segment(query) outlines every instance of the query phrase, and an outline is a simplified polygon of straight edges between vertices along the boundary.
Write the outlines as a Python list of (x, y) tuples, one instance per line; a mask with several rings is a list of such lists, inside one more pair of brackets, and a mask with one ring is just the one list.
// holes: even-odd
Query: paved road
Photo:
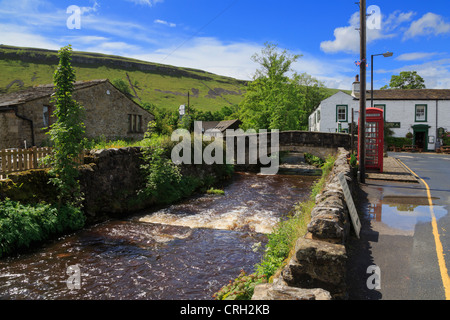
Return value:
[[(362, 220), (363, 227), (360, 240), (353, 239), (350, 244), (349, 255), (349, 299), (382, 299), (394, 300), (399, 299), (442, 300), (450, 297), (449, 277), (450, 259), (450, 156), (437, 154), (391, 153), (389, 155), (399, 159), (423, 180), (418, 183), (383, 182), (367, 179), (359, 199), (359, 207), (365, 214)], [(367, 268), (372, 265), (379, 267), (381, 289), (368, 289), (367, 280), (372, 274), (367, 273)], [(432, 200), (431, 207), (426, 185), (428, 185)], [(433, 219), (436, 223), (433, 228)]]

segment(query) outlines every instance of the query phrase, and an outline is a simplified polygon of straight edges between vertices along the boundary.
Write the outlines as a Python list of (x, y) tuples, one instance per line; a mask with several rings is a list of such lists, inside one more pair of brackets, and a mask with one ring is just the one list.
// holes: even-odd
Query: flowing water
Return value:
[[(154, 299), (211, 299), (213, 293), (239, 275), (241, 268), (248, 273), (254, 272), (254, 265), (261, 261), (262, 250), (254, 252), (252, 248), (257, 243), (265, 244), (268, 234), (278, 220), (289, 213), (295, 203), (305, 200), (316, 177), (287, 175), (265, 176), (250, 174), (235, 174), (232, 183), (225, 187), (225, 195), (202, 195), (154, 212), (144, 212), (128, 219), (105, 222), (48, 243), (32, 252), (0, 260), (0, 299)], [(67, 283), (69, 279), (71, 284), (79, 284), (70, 289)], [(78, 273), (71, 272), (75, 266)]]

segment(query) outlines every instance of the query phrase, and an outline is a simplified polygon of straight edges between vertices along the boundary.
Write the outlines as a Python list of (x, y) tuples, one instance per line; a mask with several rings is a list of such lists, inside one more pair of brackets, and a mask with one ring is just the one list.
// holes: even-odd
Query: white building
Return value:
[[(440, 144), (438, 132), (442, 130), (450, 131), (450, 89), (415, 89), (403, 90), (392, 89), (388, 90), (373, 90), (373, 106), (384, 110), (385, 123), (394, 131), (394, 137), (405, 137), (408, 132), (413, 133), (413, 143), (424, 150), (435, 150)], [(332, 96), (322, 101), (309, 118), (309, 131), (332, 132), (348, 132), (349, 124), (352, 120), (352, 110), (354, 111), (353, 118), (356, 126), (359, 118), (359, 83), (357, 78), (353, 85), (352, 95), (340, 91)], [(366, 107), (371, 108), (371, 93), (369, 89), (366, 95)]]

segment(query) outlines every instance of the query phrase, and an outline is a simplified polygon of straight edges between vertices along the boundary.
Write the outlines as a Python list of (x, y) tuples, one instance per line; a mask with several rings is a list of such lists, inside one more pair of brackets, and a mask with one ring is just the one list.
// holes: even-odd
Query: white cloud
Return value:
[(94, 2), (92, 7), (80, 7), (82, 15), (83, 14), (94, 12), (97, 12), (99, 7), (100, 7), (100, 6), (96, 0), (92, 1)]
[[(260, 53), (263, 46), (260, 44), (244, 42), (236, 42), (226, 43), (215, 38), (205, 37), (198, 37), (192, 39), (181, 47), (172, 46), (159, 49), (151, 53), (134, 54), (132, 58), (171, 65), (198, 69), (243, 80), (251, 80), (256, 71), (260, 66), (250, 59), (256, 53)], [(348, 74), (353, 72), (352, 64), (345, 61), (325, 60), (312, 55), (306, 52), (293, 52), (302, 55), (292, 66), (293, 70), (299, 73), (306, 73), (323, 82), (328, 87), (342, 89), (350, 89), (355, 75), (348, 76)]]
[(385, 70), (381, 69), (377, 71), (377, 73), (398, 74), (403, 71), (416, 71), (420, 76), (424, 78), (426, 87), (432, 89), (450, 89), (450, 59), (441, 59), (439, 60), (435, 60), (420, 64), (416, 64), (406, 65), (396, 69), (392, 70)]
[(142, 49), (138, 46), (119, 41), (105, 41), (92, 46), (84, 47), (83, 51), (94, 52), (106, 54), (117, 55), (126, 57), (130, 57), (133, 53)]
[(401, 56), (396, 57), (396, 60), (401, 61), (410, 61), (427, 59), (432, 57), (438, 54), (437, 52), (433, 52), (429, 53), (425, 52), (413, 52), (411, 53), (407, 53), (399, 55)]
[(403, 24), (410, 21), (415, 14), (416, 16), (416, 13), (411, 11), (409, 12), (402, 12), (398, 10), (390, 14), (386, 19), (382, 27), (388, 32), (390, 32), (397, 29), (398, 28)]
[(351, 89), (351, 85), (354, 80), (354, 76), (347, 76), (353, 72), (358, 73), (355, 69), (354, 65), (347, 60), (325, 59), (312, 55), (306, 52), (300, 52), (303, 56), (294, 63), (292, 67), (298, 73), (306, 73), (323, 82), (326, 87), (341, 89)]
[(222, 75), (244, 80), (250, 80), (254, 74), (258, 65), (251, 60), (251, 56), (262, 49), (260, 44), (234, 42), (230, 43), (225, 43), (215, 38), (203, 37), (198, 37), (192, 39), (181, 47), (173, 46), (158, 49), (152, 53), (133, 54), (132, 58), (171, 65), (198, 69)]
[(176, 27), (176, 24), (174, 23), (168, 22), (164, 20), (157, 19), (153, 21), (155, 22), (153, 23), (166, 25), (168, 26), (171, 27)]
[(410, 28), (405, 32), (404, 36), (404, 40), (419, 36), (433, 35), (437, 36), (438, 35), (450, 33), (450, 24), (445, 22), (442, 16), (429, 12), (424, 15), (419, 19), (411, 23)]
[(5, 44), (13, 46), (18, 46), (38, 48), (44, 48), (48, 49), (59, 50), (61, 46), (57, 41), (51, 40), (43, 36), (36, 34), (31, 30), (26, 27), (22, 26), (4, 24), (0, 24), (0, 44)]
[[(343, 27), (339, 27), (334, 30), (334, 40), (325, 41), (321, 42), (320, 46), (321, 50), (327, 53), (335, 53), (340, 52), (355, 53), (359, 52), (360, 48), (360, 34), (358, 29), (359, 27), (359, 12), (355, 12), (351, 17), (349, 21), (350, 26)], [(368, 44), (379, 39), (390, 38), (394, 36), (394, 34), (387, 34), (383, 33), (383, 27), (381, 30), (377, 29), (368, 29), (366, 34), (367, 38), (366, 42)]]
[(155, 4), (163, 2), (165, 0), (126, 0), (129, 2), (133, 2), (133, 3), (141, 5), (154, 6)]

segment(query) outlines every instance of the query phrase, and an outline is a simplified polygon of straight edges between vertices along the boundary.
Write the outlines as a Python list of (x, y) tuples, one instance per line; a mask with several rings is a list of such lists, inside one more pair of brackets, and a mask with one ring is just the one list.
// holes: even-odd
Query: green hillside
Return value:
[[(178, 110), (179, 105), (188, 103), (188, 91), (189, 93), (189, 104), (198, 110), (207, 111), (218, 111), (221, 107), (237, 104), (243, 99), (247, 82), (195, 69), (177, 67), (149, 62), (117, 56), (75, 51), (72, 56), (72, 64), (75, 68), (77, 80), (108, 79), (113, 82), (118, 79), (125, 81), (132, 90), (130, 91), (136, 102), (151, 103), (157, 106), (171, 110)], [(57, 51), (43, 49), (16, 47), (0, 45), (0, 94), (11, 92), (43, 84), (49, 84), (53, 82), (53, 74), (58, 64)], [(329, 96), (337, 92), (337, 89), (322, 88), (325, 96)]]
[[(175, 110), (182, 104), (187, 104), (189, 91), (189, 104), (199, 110), (206, 110), (215, 111), (226, 105), (238, 104), (241, 100), (245, 91), (246, 81), (239, 80), (210, 73), (200, 70), (170, 66), (116, 56), (74, 51), (71, 64), (75, 67), (77, 80), (108, 79), (112, 81), (119, 79), (132, 84), (136, 93), (132, 89), (131, 92), (137, 102), (149, 102), (160, 107)], [(23, 48), (0, 45), (0, 94), (15, 91), (42, 84), (53, 83), (53, 74), (58, 63), (57, 51), (32, 48)]]

